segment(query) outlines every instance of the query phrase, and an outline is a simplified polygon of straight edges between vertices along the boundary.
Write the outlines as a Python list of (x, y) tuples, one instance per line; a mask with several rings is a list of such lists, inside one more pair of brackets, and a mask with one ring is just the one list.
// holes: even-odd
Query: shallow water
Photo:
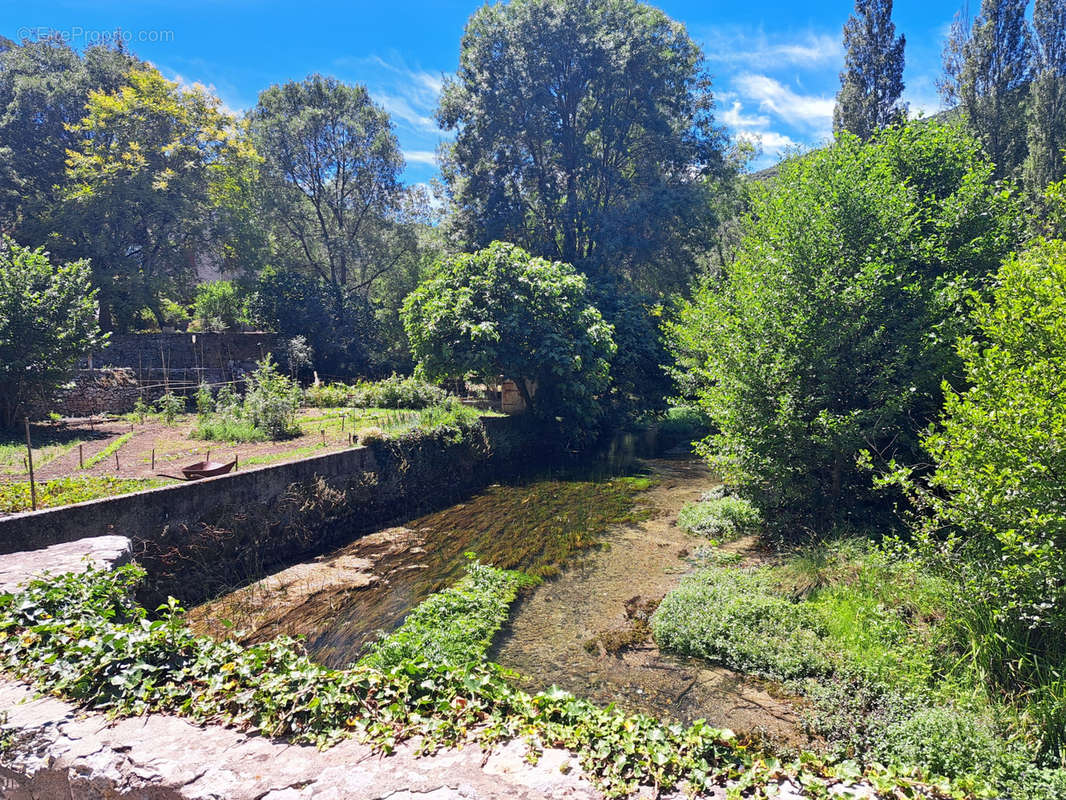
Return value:
[(631, 645), (613, 654), (590, 641), (614, 636), (632, 627), (632, 608), (659, 601), (692, 566), (687, 555), (700, 543), (676, 527), (676, 513), (686, 501), (695, 500), (716, 482), (703, 464), (690, 458), (644, 460), (635, 469), (646, 477), (547, 476), (511, 485), (493, 486), (464, 503), (361, 538), (334, 553), (284, 571), (196, 609), (189, 615), (199, 629), (225, 635), (224, 619), (249, 632), (244, 641), (259, 641), (281, 633), (304, 635), (311, 655), (329, 666), (345, 666), (358, 659), (366, 643), (397, 627), (413, 607), (463, 574), (469, 551), (484, 562), (547, 576), (545, 581), (522, 596), (488, 656), (517, 673), (516, 682), (532, 691), (556, 685), (598, 702), (685, 722), (699, 718), (740, 731), (759, 731), (780, 742), (803, 743), (793, 706), (775, 697), (775, 691), (741, 674), (661, 655), (650, 638), (638, 634)]

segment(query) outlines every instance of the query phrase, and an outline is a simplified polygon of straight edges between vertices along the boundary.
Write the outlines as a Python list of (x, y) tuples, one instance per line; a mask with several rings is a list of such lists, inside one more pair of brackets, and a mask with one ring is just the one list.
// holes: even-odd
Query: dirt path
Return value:
[[(676, 527), (677, 513), (685, 502), (694, 500), (717, 483), (703, 464), (692, 460), (657, 459), (646, 462), (658, 483), (640, 499), (659, 510), (645, 522), (616, 527), (606, 538), (607, 547), (589, 555), (555, 579), (540, 586), (522, 601), (489, 657), (520, 673), (523, 687), (538, 691), (554, 684), (600, 703), (616, 702), (621, 707), (687, 722), (699, 718), (740, 733), (754, 733), (793, 747), (808, 744), (794, 707), (773, 688), (732, 670), (683, 661), (661, 654), (650, 637), (636, 632), (637, 643), (611, 654), (598, 641), (630, 637), (635, 617), (641, 618), (649, 600), (652, 607), (693, 567), (687, 556), (702, 543)], [(753, 542), (735, 543), (734, 548), (751, 558), (759, 555)]]

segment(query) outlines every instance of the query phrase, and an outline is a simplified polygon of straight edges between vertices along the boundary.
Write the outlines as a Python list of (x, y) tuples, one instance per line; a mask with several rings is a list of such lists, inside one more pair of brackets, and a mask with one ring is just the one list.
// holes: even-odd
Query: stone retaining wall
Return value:
[(254, 363), (269, 353), (277, 354), (281, 339), (274, 333), (208, 332), (197, 333), (111, 334), (108, 346), (86, 356), (78, 366), (85, 368), (94, 367), (110, 366), (130, 368), (140, 375), (151, 369), (181, 370), (216, 369), (231, 371), (235, 368), (254, 369)]
[(244, 470), (230, 475), (164, 487), (128, 495), (0, 518), (0, 554), (31, 550), (93, 536), (117, 535), (130, 537), (134, 559), (148, 571), (147, 589), (141, 599), (148, 607), (172, 594), (189, 605), (264, 575), (267, 569), (280, 568), (320, 553), (386, 521), (408, 517), (454, 502), (508, 473), (526, 439), (512, 419), (484, 417), (485, 435), (453, 440), (446, 432), (413, 435), (288, 463)]

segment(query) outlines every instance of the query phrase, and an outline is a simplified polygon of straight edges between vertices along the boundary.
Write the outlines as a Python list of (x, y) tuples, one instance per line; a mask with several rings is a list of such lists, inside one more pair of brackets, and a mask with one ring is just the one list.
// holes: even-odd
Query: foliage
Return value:
[[(196, 426), (190, 433), (190, 438), (218, 442), (242, 442), (247, 443), (268, 441), (272, 438), (267, 432), (257, 427), (246, 419), (227, 415), (200, 417)], [(241, 463), (254, 463), (245, 461)]]
[(365, 86), (347, 84), (315, 73), (301, 82), (293, 81), (264, 90), (249, 115), (251, 134), (264, 161), (262, 170), (269, 187), (268, 207), (279, 223), (278, 235), (286, 238), (302, 269), (325, 280), (336, 298), (352, 288), (366, 295), (372, 282), (395, 264), (394, 254), (388, 250), (391, 217), (398, 210), (402, 193), (398, 178), (404, 164), (388, 113), (373, 101)]
[(1031, 196), (1036, 197), (1049, 185), (1066, 177), (1066, 161), (1063, 157), (1066, 146), (1066, 52), (1066, 7), (1056, 0), (1035, 0), (1032, 21), (1034, 36), (1034, 72), (1029, 91), (1027, 146), (1028, 152), (1024, 168), (1025, 180)]
[(905, 37), (895, 35), (895, 26), (891, 19), (893, 0), (856, 0), (855, 11), (844, 25), (845, 69), (840, 75), (841, 88), (838, 94), (833, 121), (835, 132), (847, 131), (865, 140), (881, 129), (900, 123), (907, 118), (907, 104), (900, 101), (904, 86), (903, 80)]
[(13, 427), (30, 402), (45, 398), (72, 375), (76, 361), (88, 351), (106, 344), (96, 321), (96, 291), (91, 288), (89, 264), (84, 260), (53, 266), (46, 251), (23, 248), (6, 236), (0, 242), (0, 426)]
[(573, 0), (523, 0), (483, 6), (472, 15), (463, 34), (457, 77), (446, 80), (437, 117), (443, 128), (456, 131), (456, 143), (444, 149), (442, 170), (456, 210), (451, 221), (462, 244), (478, 249), (495, 240), (512, 241), (537, 256), (572, 264), (595, 279), (609, 275), (651, 291), (681, 288), (693, 268), (693, 255), (712, 223), (704, 174), (724, 170), (723, 132), (713, 124), (710, 85), (701, 49), (682, 27), (656, 8), (632, 0), (580, 2)]
[(332, 383), (330, 384), (315, 384), (306, 388), (303, 393), (303, 401), (306, 406), (321, 408), (337, 408), (349, 405), (349, 400), (351, 393), (351, 388), (342, 383)]
[(268, 353), (265, 359), (258, 363), (257, 369), (250, 375), (249, 387), (245, 394), (243, 405), (243, 415), (254, 427), (264, 431), (272, 440), (298, 434), (299, 430), (295, 423), (295, 415), (299, 408), (302, 397), (302, 393), (298, 385), (288, 377), (280, 373)]
[(767, 677), (782, 679), (821, 674), (829, 669), (828, 655), (821, 641), (826, 631), (813, 612), (804, 605), (793, 603), (776, 595), (765, 573), (717, 567), (712, 567), (687, 577), (665, 597), (651, 620), (655, 640), (662, 648), (685, 655), (701, 657), (743, 671)]
[(202, 331), (222, 331), (236, 328), (244, 316), (244, 301), (236, 285), (228, 280), (217, 280), (199, 284), (196, 288), (193, 304), (193, 316)]
[(370, 307), (363, 298), (344, 291), (333, 291), (321, 277), (269, 266), (260, 271), (249, 305), (249, 315), (258, 324), (290, 338), (303, 337), (315, 356), (314, 366), (326, 375), (361, 375), (369, 369), (371, 354), (368, 348), (377, 338), (375, 321)]
[(227, 163), (254, 157), (233, 119), (220, 110), (221, 101), (197, 87), (186, 91), (150, 67), (130, 70), (122, 87), (115, 91), (90, 91), (84, 118), (72, 128), (81, 137), (78, 146), (68, 150), (66, 192), (69, 210), (67, 223), (80, 251), (92, 256), (95, 283), (102, 290), (101, 302), (111, 307), (131, 302), (134, 310), (148, 305), (161, 323), (163, 318), (158, 299), (161, 292), (184, 288), (193, 277), (189, 254), (207, 246), (215, 206), (210, 183)]
[(384, 432), (380, 427), (365, 427), (358, 430), (356, 436), (358, 443), (363, 446), (370, 446), (381, 442), (385, 440), (386, 436)]
[(185, 412), (186, 408), (186, 399), (182, 396), (176, 395), (168, 391), (155, 401), (156, 406), (164, 420), (165, 424), (169, 426), (173, 424), (177, 417)]
[[(848, 786), (858, 775), (844, 769), (839, 779), (831, 766), (808, 755), (788, 764), (766, 760), (728, 734), (701, 721), (685, 727), (596, 706), (555, 688), (533, 696), (509, 686), (500, 667), (479, 662), (447, 667), (417, 657), (385, 672), (366, 666), (334, 671), (310, 661), (295, 641), (283, 637), (246, 648), (231, 640), (219, 642), (190, 633), (173, 598), (152, 621), (129, 597), (144, 573), (129, 564), (112, 573), (93, 570), (32, 581), (17, 594), (0, 595), (0, 664), (6, 672), (33, 681), (38, 687), (96, 709), (127, 715), (154, 711), (175, 713), (202, 722), (221, 722), (278, 737), (325, 746), (354, 733), (386, 753), (408, 738), (421, 737), (420, 750), (426, 753), (476, 737), (486, 744), (523, 735), (529, 744), (531, 759), (545, 746), (571, 749), (585, 772), (608, 797), (627, 796), (643, 784), (664, 792), (683, 783), (696, 792), (729, 782), (764, 793), (767, 784), (788, 778), (808, 788), (842, 780)], [(869, 770), (870, 779), (915, 796), (944, 796), (906, 776)]]
[(402, 377), (393, 373), (390, 377), (374, 382), (361, 382), (352, 387), (350, 395), (350, 405), (363, 408), (423, 409), (444, 402), (448, 396), (443, 389), (412, 376)]
[(95, 454), (84, 461), (83, 468), (89, 469), (113, 455), (133, 437), (132, 431), (119, 436)]
[(198, 386), (194, 398), (197, 415), (201, 420), (210, 415), (214, 408), (214, 398), (209, 384), (202, 380)]
[(762, 522), (759, 512), (747, 501), (742, 498), (733, 496), (724, 497), (685, 504), (679, 513), (677, 523), (680, 528), (688, 533), (703, 536), (719, 542), (731, 540), (756, 531)]
[(567, 265), (534, 257), (514, 245), (498, 242), (483, 250), (441, 260), (431, 275), (405, 301), (403, 312), (404, 325), (415, 356), (426, 375), (434, 379), (472, 375), (493, 383), (499, 375), (514, 381), (535, 418), (561, 425), (571, 440), (581, 439), (596, 427), (600, 414), (598, 395), (608, 387), (608, 360), (615, 351), (610, 328), (586, 298), (586, 280)]
[(415, 660), (425, 660), (439, 665), (459, 666), (483, 661), (494, 636), (508, 618), (511, 605), (521, 587), (533, 581), (520, 573), (496, 569), (473, 561), (468, 567), (467, 575), (453, 586), (429, 597), (408, 615), (399, 629), (372, 644), (360, 664), (387, 670)]
[(970, 286), (980, 286), (1013, 244), (1017, 221), (1014, 199), (991, 183), (992, 166), (981, 157), (977, 144), (956, 129), (926, 122), (886, 130), (867, 143), (842, 133), (832, 146), (782, 165), (778, 179), (755, 191), (749, 230), (733, 265), (723, 279), (707, 278), (670, 328), (679, 371), (688, 373), (718, 431), (702, 447), (727, 483), (752, 500), (775, 530), (792, 536), (809, 527), (822, 530), (850, 517), (867, 526), (872, 518), (859, 513), (884, 508), (884, 498), (874, 496), (869, 475), (855, 466), (860, 449), (914, 463), (922, 459), (919, 431), (935, 418), (941, 402), (941, 380), (957, 380), (962, 369), (952, 341), (969, 324), (964, 312)]
[[(148, 479), (122, 479), (108, 476), (104, 477), (71, 477), (54, 479), (44, 482), (36, 482), (37, 508), (44, 508), (60, 506), (140, 491), (162, 485), (162, 482)], [(29, 481), (0, 484), (0, 513), (14, 513), (31, 510), (31, 494)]]
[(914, 488), (933, 514), (924, 535), (925, 547), (960, 580), (960, 613), (964, 620), (962, 633), (975, 664), (993, 684), (1023, 695), (1034, 690), (1044, 698), (1036, 712), (1048, 721), (1046, 747), (1066, 757), (1066, 698), (1059, 669), (1066, 654), (1066, 513), (1061, 506), (1066, 453), (1061, 442), (1066, 416), (1061, 399), (1066, 386), (1066, 242), (1040, 242), (1024, 253), (1006, 260), (1000, 272), (993, 301), (980, 303), (972, 313), (979, 333), (959, 342), (959, 353), (965, 364), (968, 389), (961, 393), (947, 391), (941, 430), (930, 431), (924, 441), (937, 465), (925, 492), (921, 481)]
[(304, 335), (297, 335), (287, 339), (285, 346), (285, 363), (288, 369), (290, 377), (296, 380), (301, 373), (311, 368), (314, 362), (314, 349)]
[(701, 409), (691, 405), (674, 405), (667, 409), (664, 416), (658, 423), (658, 431), (660, 439), (667, 445), (682, 442), (687, 445), (705, 437), (709, 434), (711, 426), (710, 418)]
[(1027, 0), (982, 0), (978, 17), (972, 21), (956, 14), (943, 54), (945, 76), (939, 87), (944, 100), (951, 106), (960, 106), (968, 127), (979, 140), (996, 167), (998, 176), (1011, 176), (1021, 167), (1026, 155), (1026, 117), (1024, 111), (1025, 99), (1032, 76), (1032, 36), (1026, 17)]
[(63, 261), (86, 255), (74, 252), (64, 234), (67, 228), (60, 197), (66, 182), (65, 165), (68, 150), (77, 148), (84, 135), (76, 127), (84, 115), (90, 91), (114, 92), (125, 83), (128, 71), (142, 62), (125, 50), (103, 46), (89, 46), (79, 53), (59, 37), (25, 41), (0, 52), (0, 228), (25, 244), (35, 246), (45, 245)]
[(164, 326), (172, 326), (178, 329), (185, 330), (192, 318), (192, 316), (184, 305), (165, 297), (160, 299), (160, 310), (162, 317), (161, 321)]

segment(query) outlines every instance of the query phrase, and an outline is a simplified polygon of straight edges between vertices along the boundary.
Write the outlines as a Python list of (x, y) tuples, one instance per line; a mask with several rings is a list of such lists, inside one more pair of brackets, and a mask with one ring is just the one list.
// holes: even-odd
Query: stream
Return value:
[(685, 457), (640, 459), (619, 475), (617, 468), (537, 477), (492, 487), (455, 506), (362, 537), (332, 553), (289, 568), (192, 610), (188, 616), (195, 629), (221, 637), (242, 630), (242, 642), (263, 641), (279, 634), (303, 635), (312, 658), (338, 668), (358, 660), (365, 644), (396, 628), (412, 608), (462, 575), (470, 552), (486, 563), (541, 575), (545, 581), (522, 595), (488, 657), (517, 673), (516, 683), (533, 692), (555, 685), (600, 703), (683, 722), (703, 717), (714, 725), (757, 734), (787, 745), (806, 745), (794, 707), (769, 686), (736, 672), (661, 654), (646, 630), (646, 616), (693, 565), (689, 553), (701, 543), (675, 526), (677, 511), (717, 482), (701, 461)]

